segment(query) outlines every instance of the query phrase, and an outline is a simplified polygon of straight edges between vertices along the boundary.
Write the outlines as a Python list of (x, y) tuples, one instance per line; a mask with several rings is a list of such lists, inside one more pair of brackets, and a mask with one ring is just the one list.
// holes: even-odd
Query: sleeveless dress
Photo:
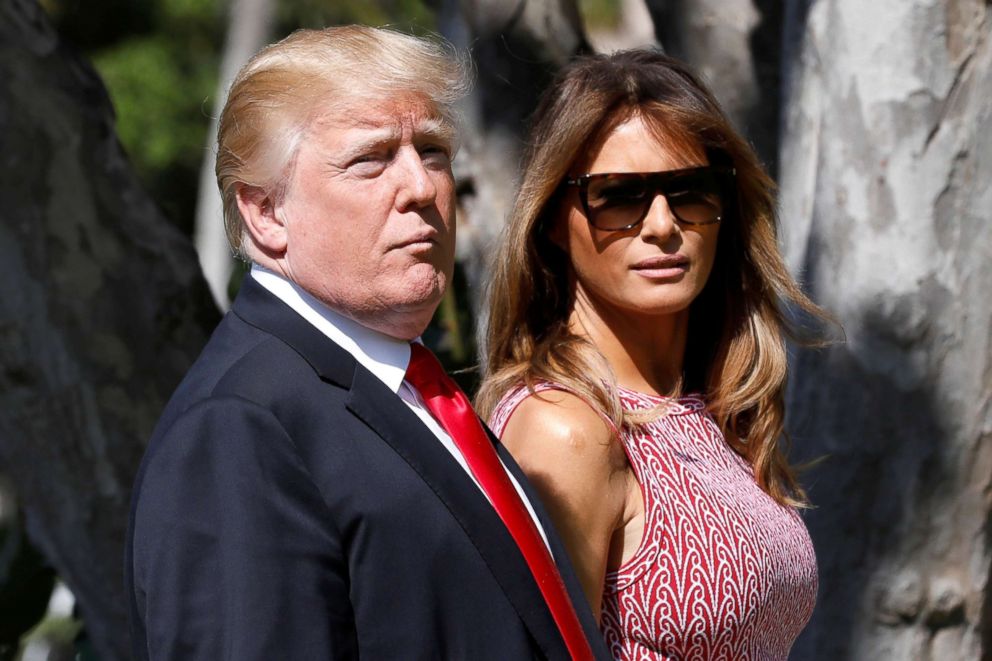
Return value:
[[(687, 660), (780, 661), (788, 658), (789, 650), (811, 616), (817, 589), (816, 561), (809, 533), (795, 509), (780, 505), (758, 487), (749, 463), (732, 450), (699, 397), (667, 399), (619, 388), (620, 399), (625, 410), (652, 408), (665, 401), (669, 409), (661, 418), (621, 433), (625, 451), (642, 491), (645, 515), (643, 539), (632, 557), (606, 576), (601, 629), (615, 660)], [(514, 409), (531, 393), (522, 385), (506, 394), (495, 410), (489, 427), (500, 437)], [(565, 389), (546, 382), (535, 390)]]

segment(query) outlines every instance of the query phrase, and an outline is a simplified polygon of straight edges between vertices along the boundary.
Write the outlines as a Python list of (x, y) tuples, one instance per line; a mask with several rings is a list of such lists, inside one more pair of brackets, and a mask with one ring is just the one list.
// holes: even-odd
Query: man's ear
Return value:
[(276, 213), (276, 205), (272, 196), (260, 187), (246, 184), (239, 184), (236, 190), (236, 201), (242, 217), (255, 245), (269, 255), (275, 257), (281, 256), (285, 252), (288, 239), (284, 220), (281, 215)]

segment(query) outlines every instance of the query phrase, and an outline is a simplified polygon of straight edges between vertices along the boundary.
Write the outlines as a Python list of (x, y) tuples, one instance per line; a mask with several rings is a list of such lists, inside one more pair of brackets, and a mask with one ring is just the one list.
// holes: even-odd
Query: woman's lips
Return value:
[(630, 268), (643, 277), (654, 279), (663, 279), (680, 277), (688, 270), (689, 260), (682, 254), (656, 256), (644, 259), (638, 262)]

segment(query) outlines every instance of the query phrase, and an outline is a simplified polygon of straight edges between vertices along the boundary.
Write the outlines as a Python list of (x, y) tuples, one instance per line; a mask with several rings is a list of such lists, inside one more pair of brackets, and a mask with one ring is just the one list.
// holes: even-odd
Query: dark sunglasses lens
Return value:
[(720, 221), (724, 213), (723, 204), (724, 196), (729, 187), (728, 175), (725, 171), (706, 168), (699, 168), (678, 172), (653, 174), (641, 173), (615, 173), (589, 176), (585, 190), (587, 211), (592, 225), (602, 230), (612, 231), (628, 229), (640, 223), (646, 215), (657, 194), (663, 194), (672, 212), (680, 222), (695, 225), (711, 224)]
[(709, 224), (719, 221), (723, 214), (723, 182), (713, 172), (690, 174), (670, 180), (663, 188), (670, 208), (678, 220), (690, 224)]
[(646, 177), (638, 174), (612, 174), (590, 178), (586, 192), (586, 199), (590, 220), (595, 227), (605, 230), (617, 230), (626, 228), (637, 223), (642, 219), (653, 200), (654, 192), (648, 184)]

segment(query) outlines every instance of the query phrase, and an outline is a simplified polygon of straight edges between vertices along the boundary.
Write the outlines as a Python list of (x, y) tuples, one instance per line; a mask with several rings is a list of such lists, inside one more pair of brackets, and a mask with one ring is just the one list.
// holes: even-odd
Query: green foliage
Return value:
[(578, 4), (586, 25), (589, 28), (611, 28), (615, 27), (619, 24), (621, 15), (621, 0), (579, 0)]
[(221, 5), (215, 0), (161, 0), (160, 4), (161, 10), (160, 15), (164, 23), (173, 23), (184, 22), (190, 27), (205, 26), (214, 23), (218, 17)]
[[(145, 187), (170, 219), (188, 234), (192, 233), (200, 168), (208, 140), (207, 134), (217, 92), (218, 70), (228, 3), (219, 0), (41, 0), (62, 36), (79, 48), (91, 59), (107, 87), (117, 115), (117, 133)], [(434, 30), (434, 17), (421, 0), (274, 0), (277, 12), (276, 38), (298, 28), (350, 23), (391, 26), (418, 34)]]
[(178, 226), (191, 230), (195, 205), (199, 171), (207, 141), (209, 118), (217, 85), (216, 56), (209, 50), (184, 48), (168, 35), (152, 35), (147, 37), (127, 40), (94, 55), (94, 62), (108, 88), (117, 113), (117, 132), (137, 171), (153, 196)]
[[(160, 38), (130, 40), (112, 50), (96, 55), (94, 62), (110, 90), (115, 107), (121, 109), (117, 125), (117, 132), (122, 142), (132, 147), (131, 152), (138, 163), (146, 169), (156, 170), (166, 168), (174, 161), (183, 160), (183, 153), (203, 144), (197, 142), (200, 132), (186, 120), (189, 112), (190, 87), (197, 88), (196, 84), (190, 86), (176, 65), (171, 46), (167, 40)], [(196, 91), (209, 93), (209, 86)]]
[(191, 232), (197, 195), (197, 186), (217, 81), (225, 15), (219, 0), (86, 0), (46, 0), (44, 4), (63, 37), (85, 51), (106, 84), (116, 112), (118, 135), (144, 185), (174, 223), (187, 232)]
[(294, 0), (278, 4), (280, 26), (284, 32), (300, 27), (320, 28), (329, 25), (356, 23), (377, 26), (391, 26), (404, 31), (420, 34), (434, 29), (435, 23), (433, 13), (427, 8), (422, 0), (358, 0), (338, 2), (328, 2), (324, 0)]

